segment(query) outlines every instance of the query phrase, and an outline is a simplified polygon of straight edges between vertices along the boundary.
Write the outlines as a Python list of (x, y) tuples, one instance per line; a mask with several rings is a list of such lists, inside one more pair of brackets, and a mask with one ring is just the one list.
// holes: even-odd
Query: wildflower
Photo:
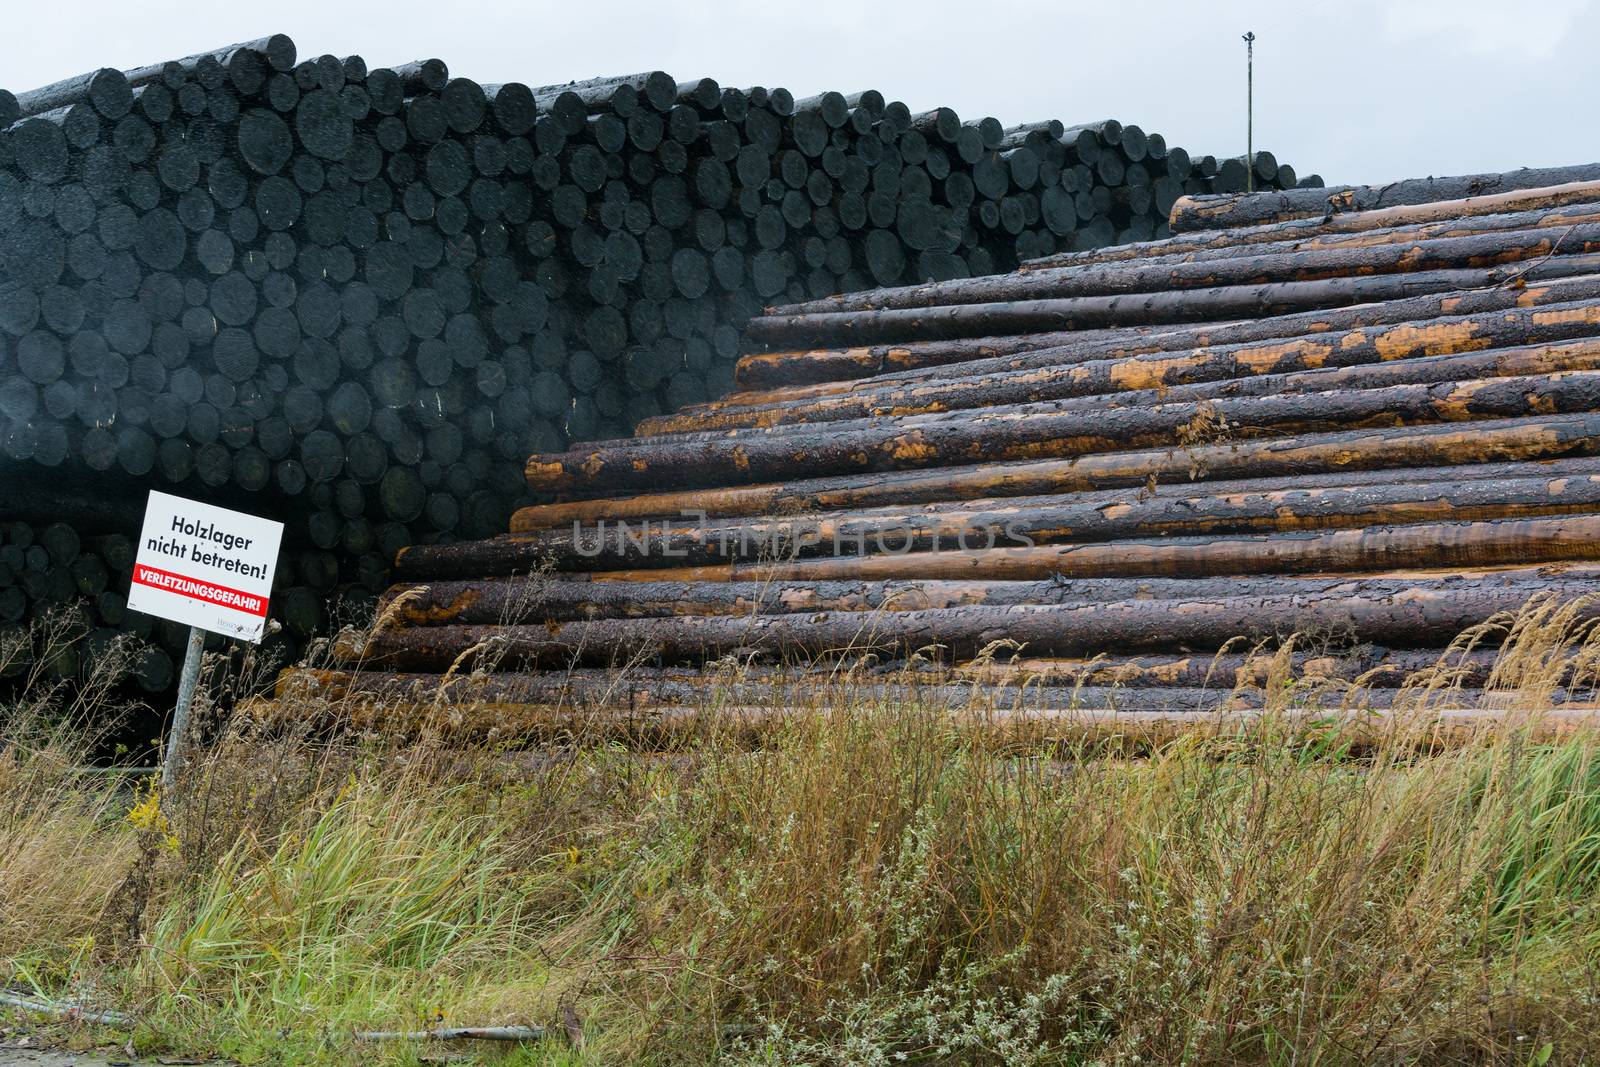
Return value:
[(125, 818), (129, 826), (142, 833), (151, 833), (160, 837), (162, 846), (168, 851), (176, 852), (179, 846), (178, 838), (171, 832), (170, 824), (161, 808), (159, 788), (153, 785), (131, 806)]

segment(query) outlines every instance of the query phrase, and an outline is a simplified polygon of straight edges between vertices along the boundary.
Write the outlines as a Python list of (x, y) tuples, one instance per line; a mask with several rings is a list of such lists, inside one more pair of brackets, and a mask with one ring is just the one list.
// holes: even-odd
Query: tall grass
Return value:
[[(1454, 750), (1426, 752), (1396, 740), (1355, 755), (1327, 734), (1283, 719), (1133, 754), (1104, 749), (1040, 758), (998, 749), (916, 700), (881, 702), (841, 684), (815, 690), (816, 715), (797, 714), (759, 751), (729, 740), (713, 708), (680, 751), (653, 755), (582, 744), (543, 753), (468, 751), (423, 740), (339, 742), (230, 729), (169, 797), (72, 774), (69, 735), (13, 730), (0, 745), (0, 981), (13, 986), (112, 1003), (136, 1015), (139, 1045), (267, 1063), (409, 1061), (417, 1050), (355, 1045), (352, 1030), (423, 1025), (582, 1021), (583, 1049), (556, 1038), (513, 1054), (518, 1062), (730, 1062), (735, 1064), (1589, 1062), (1600, 1051), (1600, 739), (1538, 745), (1511, 725)], [(1525, 666), (1505, 694), (1511, 704), (1572, 664), (1534, 656), (1531, 641), (1587, 657), (1589, 637), (1547, 614), (1512, 642)]]

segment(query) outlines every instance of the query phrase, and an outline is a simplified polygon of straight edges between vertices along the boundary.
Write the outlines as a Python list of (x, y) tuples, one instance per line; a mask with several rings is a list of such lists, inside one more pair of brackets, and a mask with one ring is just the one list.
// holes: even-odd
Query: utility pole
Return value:
[(1253, 192), (1254, 177), (1253, 132), (1253, 43), (1256, 37), (1251, 30), (1242, 36), (1247, 46), (1247, 191)]

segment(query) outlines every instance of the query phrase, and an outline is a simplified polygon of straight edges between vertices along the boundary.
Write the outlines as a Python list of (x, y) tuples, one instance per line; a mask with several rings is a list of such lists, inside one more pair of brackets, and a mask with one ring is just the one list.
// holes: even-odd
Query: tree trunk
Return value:
[(1436, 650), (1390, 650), (1363, 646), (1348, 650), (1294, 652), (1284, 661), (1272, 650), (1218, 653), (1211, 655), (1149, 656), (1130, 659), (1018, 657), (1008, 661), (980, 662), (959, 667), (958, 674), (993, 685), (1069, 685), (1230, 689), (1291, 680), (1308, 685), (1358, 682), (1365, 689), (1428, 685), (1481, 688), (1487, 684), (1499, 655), (1498, 649), (1479, 649), (1463, 652)]
[[(596, 620), (529, 626), (452, 625), (378, 632), (358, 643), (344, 642), (338, 650), (343, 662), (426, 671), (478, 669), (515, 670), (582, 663), (621, 664), (643, 657), (657, 657), (663, 662), (704, 662), (732, 654), (782, 660), (840, 653), (905, 655), (920, 650), (954, 661), (970, 659), (997, 642), (1017, 642), (1028, 655), (1085, 655), (1113, 648), (1124, 651), (1220, 648), (1235, 638), (1260, 639), (1298, 634), (1355, 633), (1368, 641), (1404, 648), (1438, 647), (1466, 629), (1523, 606), (1534, 595), (1551, 587), (1489, 580), (1373, 596), (1335, 592), (1185, 600), (1177, 606), (1166, 600), (1088, 601), (996, 607), (966, 606), (917, 611), (831, 612), (761, 616), (678, 616), (669, 618)], [(1579, 608), (1582, 619), (1597, 617), (1600, 607)]]
[[(1588, 368), (1595, 344), (1591, 339), (1558, 346), (1557, 341), (1600, 334), (1600, 305), (1583, 304), (1539, 311), (1530, 309), (1320, 335), (1273, 343), (1222, 346), (1179, 354), (1162, 353), (889, 385), (813, 400), (660, 417), (640, 423), (635, 441), (671, 434), (709, 435), (722, 432), (924, 414), (1077, 398), (1104, 404), (1140, 404), (1295, 391), (1372, 388), (1378, 385)], [(1399, 366), (1370, 366), (1402, 360)]]
[[(1336, 432), (1296, 437), (1081, 456), (1077, 458), (797, 481), (764, 485), (676, 491), (531, 505), (515, 513), (518, 530), (556, 529), (577, 523), (704, 514), (710, 517), (730, 517), (1051, 494), (1145, 484), (1162, 480), (1262, 477), (1552, 458), (1600, 452), (1600, 415), (1580, 415), (1483, 421), (1464, 428), (1455, 424)], [(429, 565), (433, 557), (424, 545), (403, 552), (396, 565), (403, 571)]]
[[(1373, 715), (1373, 709), (1391, 706), (1380, 693), (1367, 691), (1346, 700), (1324, 695), (1314, 707), (1263, 712), (1247, 700), (1231, 696), (1225, 705), (1213, 691), (1161, 690), (1142, 702), (1133, 690), (1077, 690), (1078, 701), (1060, 707), (963, 705), (942, 712), (949, 726), (973, 742), (1015, 754), (1057, 753), (1072, 761), (1101, 750), (1117, 755), (1144, 751), (1181, 740), (1220, 738), (1234, 754), (1242, 743), (1282, 747), (1303, 738), (1326, 747), (1331, 741), (1354, 753), (1397, 746), (1428, 751), (1471, 744), (1512, 730), (1527, 743), (1551, 744), (1590, 732), (1600, 723), (1600, 711), (1584, 706), (1503, 710), (1491, 696), (1466, 689), (1449, 694), (1451, 702)], [(627, 705), (623, 699), (611, 699), (601, 708), (527, 702), (511, 684), (500, 703), (489, 698), (502, 688), (495, 678), (476, 683), (442, 704), (436, 694), (437, 676), (404, 676), (394, 684), (337, 674), (305, 685), (308, 694), (289, 700), (253, 700), (243, 705), (246, 713), (268, 724), (317, 722), (336, 727), (424, 732), (462, 739), (623, 746), (643, 751), (677, 750), (713, 737), (723, 744), (766, 745), (804, 720), (841, 714), (857, 720), (877, 710), (882, 697), (863, 694), (863, 706), (820, 710), (786, 703), (743, 705)], [(927, 708), (917, 689), (905, 694), (913, 707)]]
[(1330, 475), (1121, 489), (1053, 497), (944, 503), (913, 509), (889, 508), (690, 523), (681, 518), (534, 531), (441, 547), (430, 555), (453, 574), (487, 575), (536, 572), (543, 567), (566, 570), (695, 566), (727, 562), (928, 551), (1183, 534), (1331, 529), (1368, 525), (1574, 513), (1600, 508), (1600, 489), (1592, 480), (1593, 461), (1579, 460), (1528, 463), (1366, 472), (1338, 472)]
[(752, 320), (745, 334), (751, 343), (769, 347), (785, 347), (956, 339), (1010, 333), (1193, 322), (1280, 315), (1312, 309), (1334, 308), (1421, 295), (1585, 275), (1600, 269), (1600, 255), (1572, 255), (1520, 264), (1483, 268), (1422, 271), (1410, 274), (1337, 277), (1314, 281), (1293, 281), (1110, 296), (1086, 296), (942, 307), (764, 317)]
[(725, 581), (812, 581), (857, 579), (1036, 580), (1054, 577), (1133, 576), (1189, 577), (1254, 574), (1339, 573), (1416, 568), (1488, 566), (1586, 560), (1595, 557), (1600, 518), (1582, 513), (1548, 518), (1517, 518), (1249, 535), (1242, 534), (1133, 539), (1107, 543), (1080, 543), (975, 549), (907, 555), (883, 554), (711, 565), (676, 569), (624, 570), (591, 573), (593, 580), (628, 582), (644, 580)]
[(1111, 578), (1086, 577), (1027, 580), (933, 580), (741, 581), (651, 580), (650, 572), (630, 572), (624, 580), (606, 580), (605, 574), (546, 577), (488, 578), (393, 586), (378, 606), (386, 627), (409, 629), (461, 624), (519, 625), (607, 618), (668, 618), (682, 615), (749, 616), (835, 611), (925, 610), (970, 605), (1002, 606), (1073, 601), (1113, 602), (1132, 599), (1184, 601), (1196, 598), (1269, 595), (1290, 589), (1302, 594), (1342, 591), (1373, 596), (1398, 596), (1411, 589), (1453, 585), (1468, 580), (1542, 588), (1577, 588), (1596, 577), (1596, 568), (1581, 563), (1487, 571), (1375, 573), (1336, 577), (1323, 575), (1255, 577)]
[(963, 375), (1135, 355), (1312, 335), (1379, 325), (1404, 324), (1445, 317), (1487, 314), (1517, 308), (1590, 301), (1600, 296), (1600, 277), (1579, 276), (1535, 285), (1409, 297), (1349, 308), (1312, 311), (1245, 321), (1183, 325), (1138, 333), (1053, 333), (1032, 335), (1049, 341), (1032, 357), (1028, 348), (1006, 348), (1006, 337), (988, 337), (962, 341), (923, 341), (848, 350), (824, 349), (747, 355), (739, 362), (739, 384), (748, 390), (773, 388), (773, 395), (736, 394), (723, 404), (771, 403), (844, 391), (852, 387), (841, 380), (884, 374), (909, 379), (939, 375), (938, 368), (961, 363)]
[(769, 314), (778, 317), (1085, 297), (1401, 274), (1488, 267), (1554, 256), (1600, 252), (1600, 208), (1579, 214), (1560, 212), (1549, 226), (1419, 239), (1397, 234), (1395, 242), (1367, 245), (1261, 250), (1258, 254), (1239, 257), (1210, 257), (1194, 262), (1173, 263), (1140, 261), (1079, 267), (1042, 268), (1010, 274), (848, 294), (770, 309)]
[(1386, 243), (1392, 234), (1408, 234), (1417, 237), (1458, 232), (1501, 224), (1500, 220), (1541, 215), (1559, 217), (1561, 209), (1600, 205), (1600, 182), (1580, 182), (1420, 205), (1402, 206), (1219, 230), (1203, 230), (1141, 243), (1093, 250), (1065, 252), (1025, 262), (1018, 270), (1027, 271), (1056, 267), (1083, 266), (1132, 260), (1196, 258), (1219, 253), (1247, 256), (1262, 245), (1296, 244), (1302, 247), (1332, 247), (1344, 241)]
[(1600, 163), (1462, 176), (1412, 179), (1377, 185), (1284, 190), (1257, 194), (1185, 197), (1174, 205), (1169, 221), (1173, 233), (1268, 224), (1298, 218), (1320, 217), (1407, 205), (1418, 205), (1521, 190), (1541, 189), (1557, 185), (1600, 180)]
[(1395, 426), (1527, 416), (1537, 412), (1582, 413), (1600, 408), (1600, 372), (1574, 371), (1553, 374), (1398, 386), (1346, 392), (1234, 398), (1119, 409), (1115, 420), (1093, 411), (1054, 411), (1046, 404), (877, 420), (786, 435), (685, 442), (670, 438), (639, 444), (529, 457), (527, 479), (531, 489), (589, 494), (640, 490), (665, 483), (687, 487), (723, 487), (811, 475), (888, 472), (1051, 457), (1075, 457), (1135, 448), (1212, 443), (1255, 436), (1313, 433), (1358, 426)]

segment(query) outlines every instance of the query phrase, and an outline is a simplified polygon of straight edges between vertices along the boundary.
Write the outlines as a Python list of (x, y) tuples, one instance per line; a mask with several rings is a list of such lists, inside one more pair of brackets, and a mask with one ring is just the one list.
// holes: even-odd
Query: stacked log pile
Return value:
[[(276, 610), (286, 638), (303, 643), (341, 598), (368, 603), (385, 585), (387, 562), (401, 546), (493, 535), (531, 494), (520, 477), (526, 454), (619, 435), (639, 420), (726, 392), (739, 351), (738, 328), (766, 302), (1009, 270), (1025, 258), (1166, 234), (1165, 214), (1180, 196), (1244, 188), (1242, 164), (1191, 155), (1132, 124), (1043, 122), (1009, 129), (993, 118), (966, 121), (946, 107), (920, 113), (873, 90), (796, 99), (783, 88), (734, 88), (652, 72), (565, 85), (479, 84), (432, 59), (382, 69), (357, 56), (301, 58), (283, 35), (131, 71), (105, 69), (0, 101), (0, 519), (71, 522), (82, 540), (134, 532), (145, 491), (155, 486), (287, 520)], [(1297, 185), (1293, 170), (1262, 152), (1255, 160), (1258, 186)], [(0, 573), (3, 603), (52, 601)], [(124, 625), (90, 603), (90, 629)], [(125, 593), (127, 571), (112, 572), (107, 588)]]
[[(61, 522), (35, 524), (16, 520), (0, 524), (0, 678), (21, 676), (38, 667), (36, 655), (48, 656), (47, 668), (60, 677), (81, 674), (85, 657), (101, 656), (125, 632), (144, 638), (157, 637), (157, 631), (172, 625), (126, 610), (125, 591), (114, 587), (115, 578), (131, 566), (134, 544), (118, 534), (84, 541), (72, 526)], [(147, 640), (131, 653), (130, 675), (144, 692), (163, 692), (173, 680), (173, 661), (161, 642)], [(71, 636), (71, 627), (83, 631), (82, 641), (23, 641), (25, 624), (55, 612), (63, 616), (54, 637)], [(84, 612), (101, 624), (91, 629), (83, 619), (68, 620), (67, 614), (81, 601)]]
[[(1311, 698), (1381, 710), (1416, 668), (1437, 662), (1457, 635), (1545, 595), (1568, 600), (1592, 591), (1600, 555), (1600, 185), (1590, 182), (1201, 234), (1047, 260), (1004, 275), (867, 291), (771, 309), (750, 324), (736, 393), (642, 421), (635, 436), (530, 457), (527, 484), (559, 498), (518, 509), (506, 534), (475, 542), (406, 548), (378, 631), (344, 641), (345, 672), (284, 677), (285, 692), (356, 693), (368, 703), (477, 699), (531, 723), (552, 707), (678, 707), (716, 692), (737, 708), (760, 708), (798, 699), (789, 682), (757, 676), (717, 691), (709, 677), (648, 674), (623, 697), (600, 668), (630, 662), (679, 673), (732, 661), (772, 665), (928, 659), (945, 665), (926, 692), (949, 703), (1005, 693), (1041, 714), (1077, 706), (1180, 717), (1266, 697), (1228, 691), (1256, 675), (1249, 652), (1297, 636), (1326, 654), (1295, 660), (1295, 669), (1360, 685)], [(1470, 655), (1452, 657), (1457, 712), (1485, 706), (1494, 635)], [(1595, 681), (1569, 677), (1569, 701)]]

